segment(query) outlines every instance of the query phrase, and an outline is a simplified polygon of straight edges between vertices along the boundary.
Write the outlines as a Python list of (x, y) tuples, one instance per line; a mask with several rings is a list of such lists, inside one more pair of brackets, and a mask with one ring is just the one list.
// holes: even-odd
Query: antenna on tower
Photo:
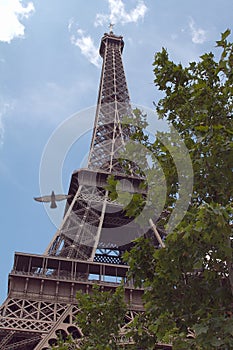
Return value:
[(110, 32), (108, 33), (113, 34), (113, 28), (115, 24), (111, 23), (109, 25)]

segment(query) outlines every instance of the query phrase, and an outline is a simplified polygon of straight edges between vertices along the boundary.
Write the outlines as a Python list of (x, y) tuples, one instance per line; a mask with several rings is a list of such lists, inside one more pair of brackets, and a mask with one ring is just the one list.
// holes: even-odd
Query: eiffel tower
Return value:
[[(82, 333), (75, 321), (75, 316), (79, 311), (76, 296), (77, 290), (89, 293), (94, 283), (101, 285), (103, 290), (113, 290), (124, 280), (126, 302), (130, 305), (125, 320), (126, 324), (123, 328), (121, 340), (123, 345), (125, 328), (132, 322), (136, 313), (143, 311), (141, 297), (144, 289), (135, 289), (131, 281), (127, 280), (128, 267), (122, 260), (123, 253), (131, 248), (133, 239), (143, 234), (142, 228), (126, 215), (122, 204), (116, 200), (110, 200), (107, 188), (108, 175), (114, 175), (125, 192), (144, 193), (140, 186), (143, 176), (134, 162), (126, 162), (122, 157), (126, 144), (134, 130), (134, 126), (124, 125), (123, 120), (125, 116), (134, 117), (131, 107), (122, 61), (122, 54), (124, 43), (122, 36), (116, 36), (110, 27), (110, 33), (105, 33), (101, 41), (99, 53), (103, 59), (98, 99), (93, 132), (87, 168), (76, 171), (72, 174), (69, 189), (69, 194), (62, 223), (44, 254), (40, 255), (23, 253), (15, 253), (13, 268), (9, 275), (8, 295), (0, 310), (0, 349), (9, 350), (47, 350), (56, 344), (58, 335), (66, 336), (71, 335), (78, 345), (81, 341)], [(161, 346), (160, 349), (168, 349), (171, 347)]]

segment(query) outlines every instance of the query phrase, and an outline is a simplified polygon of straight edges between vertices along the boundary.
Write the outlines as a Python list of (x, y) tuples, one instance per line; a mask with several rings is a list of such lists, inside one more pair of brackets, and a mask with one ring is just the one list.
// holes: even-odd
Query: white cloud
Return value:
[(133, 22), (135, 23), (144, 18), (147, 8), (143, 0), (139, 0), (137, 6), (129, 12), (126, 12), (125, 7), (125, 5), (122, 0), (108, 0), (108, 2), (110, 13), (108, 14), (100, 14), (100, 13), (96, 15), (95, 26), (102, 26), (107, 23), (112, 23), (116, 24), (119, 23), (124, 24)]
[[(71, 43), (80, 48), (82, 54), (93, 64), (99, 68), (101, 64), (100, 60), (101, 61), (98, 48), (95, 45), (91, 36), (87, 35), (85, 35), (85, 32), (81, 29), (80, 28), (76, 30), (76, 31), (71, 37)], [(69, 31), (72, 31), (72, 27), (74, 23), (73, 19), (72, 18), (69, 22), (68, 27)]]
[[(143, 0), (139, 0), (136, 7), (130, 11), (126, 13), (125, 5), (122, 0), (107, 0), (108, 2), (110, 14), (97, 14), (95, 21), (95, 26), (102, 26), (106, 23), (111, 23), (115, 24), (119, 23), (124, 24), (128, 23), (133, 22), (135, 23), (144, 18), (147, 8)], [(85, 34), (85, 32), (81, 29), (77, 29), (71, 37), (71, 43), (79, 47), (83, 55), (93, 64), (99, 68), (101, 64), (101, 61), (98, 48), (95, 45), (91, 36)], [(75, 24), (73, 17), (68, 24), (68, 29), (71, 33)]]
[(20, 22), (24, 18), (28, 18), (35, 10), (33, 3), (29, 2), (26, 6), (23, 7), (22, 0), (0, 0), (0, 41), (9, 43), (15, 38), (19, 37), (23, 37), (25, 32), (25, 26)]
[(5, 133), (4, 127), (2, 119), (2, 116), (0, 112), (0, 146), (2, 146), (4, 137), (4, 133)]
[(205, 42), (206, 40), (206, 31), (201, 28), (196, 28), (194, 20), (191, 18), (190, 17), (189, 23), (189, 27), (191, 31), (192, 38), (192, 42), (196, 44), (201, 44)]
[(68, 25), (68, 29), (70, 32), (74, 23), (74, 19), (72, 17), (69, 21)]
[(10, 103), (6, 102), (4, 102), (0, 100), (0, 146), (2, 146), (4, 142), (4, 137), (5, 131), (4, 122), (3, 118), (4, 120), (5, 115), (9, 109), (13, 107)]

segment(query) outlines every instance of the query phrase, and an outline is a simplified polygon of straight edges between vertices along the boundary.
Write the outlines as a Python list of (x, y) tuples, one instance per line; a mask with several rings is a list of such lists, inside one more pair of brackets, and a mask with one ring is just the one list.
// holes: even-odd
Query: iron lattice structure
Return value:
[[(120, 343), (125, 344), (124, 334), (137, 313), (143, 311), (141, 298), (143, 290), (134, 288), (131, 281), (126, 280), (128, 268), (122, 261), (122, 254), (131, 247), (133, 239), (142, 234), (142, 230), (133, 220), (126, 216), (122, 204), (109, 198), (109, 194), (106, 188), (109, 175), (114, 175), (121, 185), (122, 190), (129, 192), (144, 193), (140, 186), (142, 179), (139, 169), (134, 163), (125, 161), (122, 156), (127, 142), (135, 126), (124, 124), (124, 116), (133, 118), (121, 56), (124, 45), (123, 38), (110, 33), (103, 36), (100, 47), (100, 54), (103, 60), (98, 99), (93, 134), (87, 168), (74, 172), (71, 178), (69, 190), (70, 197), (67, 202), (63, 220), (60, 227), (43, 255), (16, 253), (13, 268), (9, 275), (8, 295), (6, 300), (0, 308), (0, 349), (9, 350), (46, 350), (56, 343), (56, 339), (59, 334), (65, 337), (71, 335), (76, 341), (77, 349), (82, 342), (82, 333), (75, 321), (75, 315), (79, 312), (78, 303), (75, 296), (78, 290), (89, 293), (94, 282), (100, 284), (103, 290), (114, 290), (123, 280), (125, 287), (125, 298), (130, 306), (125, 319), (126, 323), (122, 328)], [(160, 349), (170, 349), (164, 345)]]
[(86, 260), (121, 264), (122, 253), (130, 247), (130, 242), (142, 233), (142, 229), (124, 214), (124, 206), (118, 202), (110, 200), (108, 191), (106, 190), (107, 180), (110, 175), (114, 175), (119, 181), (123, 190), (128, 191), (143, 192), (140, 188), (141, 179), (140, 170), (134, 163), (123, 159), (123, 157), (127, 142), (134, 131), (135, 127), (124, 122), (125, 117), (135, 119), (131, 108), (128, 90), (121, 56), (124, 45), (123, 38), (110, 33), (103, 36), (100, 47), (100, 54), (103, 59), (102, 71), (101, 75), (94, 127), (89, 156), (87, 169), (81, 169), (72, 175), (69, 191), (72, 199), (68, 201), (66, 213), (62, 224), (48, 248), (46, 254)]

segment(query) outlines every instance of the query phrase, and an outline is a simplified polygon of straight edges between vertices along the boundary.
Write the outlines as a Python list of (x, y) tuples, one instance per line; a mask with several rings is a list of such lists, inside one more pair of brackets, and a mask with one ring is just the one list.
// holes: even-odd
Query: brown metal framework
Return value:
[(1, 323), (0, 334), (1, 338), (0, 345), (0, 349), (31, 349), (44, 350), (55, 344), (58, 334), (65, 332), (66, 336), (71, 335), (75, 338), (78, 344), (81, 340), (82, 332), (75, 323), (75, 316), (79, 310), (76, 297), (76, 292), (81, 290), (85, 293), (89, 293), (94, 283), (98, 283), (105, 290), (114, 290), (122, 280), (125, 285), (125, 298), (130, 307), (127, 317), (133, 319), (135, 313), (142, 311), (141, 297), (143, 290), (133, 288), (132, 282), (127, 280), (127, 273), (128, 267), (124, 265), (116, 265), (82, 261), (82, 260), (53, 257), (42, 255), (36, 255), (20, 253), (16, 253), (15, 256), (13, 269), (9, 275), (9, 291), (8, 296), (1, 308), (0, 325)]
[[(75, 341), (77, 349), (82, 341), (82, 331), (75, 323), (75, 316), (79, 311), (78, 303), (75, 296), (77, 291), (81, 290), (86, 293), (90, 293), (94, 283), (98, 283), (105, 290), (114, 290), (123, 281), (125, 288), (125, 298), (130, 307), (125, 318), (126, 322), (121, 331), (120, 343), (125, 344), (124, 334), (137, 313), (143, 311), (141, 298), (143, 290), (134, 288), (133, 283), (127, 279), (128, 266), (123, 263), (121, 258), (124, 251), (131, 248), (132, 240), (142, 234), (142, 229), (131, 219), (125, 215), (122, 204), (115, 200), (110, 200), (106, 188), (108, 176), (113, 175), (120, 181), (123, 191), (135, 193), (144, 193), (140, 186), (142, 178), (135, 164), (128, 162), (122, 161), (122, 152), (125, 148), (125, 144), (135, 128), (124, 123), (124, 117), (133, 117), (121, 56), (124, 45), (123, 38), (110, 33), (103, 36), (100, 47), (100, 54), (103, 60), (98, 99), (93, 133), (87, 169), (81, 169), (73, 173), (70, 184), (69, 193), (72, 197), (68, 199), (63, 220), (60, 227), (43, 255), (16, 253), (13, 268), (9, 275), (8, 297), (0, 309), (0, 349), (9, 350), (46, 350), (56, 343), (56, 339), (59, 334), (65, 337), (71, 335)], [(165, 345), (160, 349), (169, 349)]]
[(106, 262), (121, 263), (121, 256), (130, 242), (142, 233), (142, 229), (125, 215), (122, 204), (110, 200), (106, 188), (108, 175), (113, 175), (120, 181), (125, 192), (129, 191), (129, 181), (131, 190), (138, 193), (141, 177), (135, 163), (123, 161), (122, 156), (125, 149), (125, 145), (134, 130), (134, 126), (124, 123), (124, 117), (134, 118), (130, 103), (127, 85), (121, 56), (124, 45), (123, 38), (110, 33), (103, 36), (100, 47), (100, 54), (103, 60), (96, 113), (87, 169), (83, 169), (73, 174), (70, 185), (69, 194), (73, 196), (68, 202), (65, 216), (60, 228), (55, 235), (46, 251), (50, 255), (57, 255), (87, 260), (96, 260)]

